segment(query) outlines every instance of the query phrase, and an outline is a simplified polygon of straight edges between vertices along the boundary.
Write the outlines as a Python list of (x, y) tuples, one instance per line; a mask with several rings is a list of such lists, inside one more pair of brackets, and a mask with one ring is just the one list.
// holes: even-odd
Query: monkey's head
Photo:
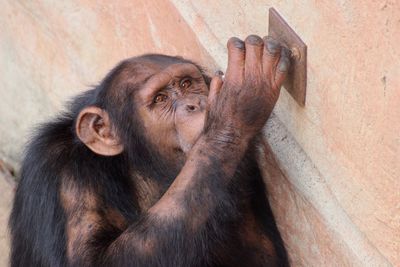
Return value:
[(134, 156), (134, 160), (142, 162), (136, 158), (141, 156), (143, 161), (152, 161), (162, 159), (170, 164), (181, 166), (184, 162), (185, 156), (200, 135), (204, 125), (209, 87), (209, 79), (204, 73), (201, 68), (192, 62), (178, 57), (172, 57), (160, 55), (147, 55), (123, 61), (107, 75), (103, 81), (95, 90), (94, 102), (82, 108), (76, 120), (76, 133), (79, 139), (94, 153), (105, 156), (113, 156), (125, 153), (139, 155)]

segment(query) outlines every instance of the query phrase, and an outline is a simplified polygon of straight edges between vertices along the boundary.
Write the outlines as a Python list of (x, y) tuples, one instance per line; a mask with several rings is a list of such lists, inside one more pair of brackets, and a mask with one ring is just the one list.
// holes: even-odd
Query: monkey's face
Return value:
[(136, 96), (138, 98), (136, 101), (139, 115), (143, 123), (143, 127), (150, 142), (157, 147), (160, 153), (167, 157), (173, 157), (182, 152), (188, 152), (199, 136), (203, 128), (204, 124), (209, 89), (200, 70), (195, 65), (188, 63), (179, 63), (170, 65), (156, 72), (150, 74)]
[[(118, 117), (125, 117), (132, 113), (133, 119), (122, 122), (117, 122), (112, 119), (107, 111), (95, 106), (87, 106), (79, 113), (76, 124), (76, 133), (80, 140), (95, 153), (108, 156), (117, 155), (127, 150), (135, 149), (135, 144), (126, 143), (126, 135), (131, 136), (139, 136), (145, 139), (142, 143), (150, 145), (152, 150), (156, 150), (164, 160), (168, 161), (179, 167), (184, 161), (185, 155), (191, 148), (201, 133), (204, 125), (209, 89), (202, 73), (196, 65), (185, 62), (161, 60), (156, 61), (142, 58), (125, 61), (111, 77), (108, 101), (114, 105), (113, 109), (122, 112), (124, 106), (135, 109), (130, 113), (125, 112)], [(133, 107), (130, 101), (126, 101), (126, 97), (133, 97)], [(128, 128), (126, 123), (139, 123)], [(141, 151), (132, 151), (137, 154)], [(131, 133), (127, 128), (133, 129)], [(122, 132), (125, 137), (120, 136)], [(135, 142), (139, 142), (134, 137)]]

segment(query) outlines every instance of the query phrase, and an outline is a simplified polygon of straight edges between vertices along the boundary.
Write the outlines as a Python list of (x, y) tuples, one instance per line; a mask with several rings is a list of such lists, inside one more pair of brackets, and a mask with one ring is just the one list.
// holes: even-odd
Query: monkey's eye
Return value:
[(190, 79), (188, 78), (183, 79), (181, 80), (179, 85), (181, 89), (185, 89), (189, 88), (192, 83)]
[(159, 94), (157, 95), (156, 95), (153, 101), (155, 103), (160, 103), (166, 101), (168, 98), (168, 96), (164, 94)]

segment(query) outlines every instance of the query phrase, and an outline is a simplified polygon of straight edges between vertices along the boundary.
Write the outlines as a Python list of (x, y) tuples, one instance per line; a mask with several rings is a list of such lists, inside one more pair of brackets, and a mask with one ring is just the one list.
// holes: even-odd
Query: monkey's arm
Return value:
[(136, 223), (130, 226), (107, 250), (107, 263), (111, 265), (123, 266), (125, 264), (135, 266), (204, 266), (215, 245), (224, 242), (227, 237), (225, 233), (230, 231), (228, 223), (234, 220), (239, 215), (234, 198), (229, 189), (231, 179), (247, 147), (246, 140), (238, 144), (216, 142), (207, 137), (202, 137), (193, 148), (183, 168), (171, 186), (159, 201)]
[(103, 211), (103, 205), (97, 201), (101, 197), (94, 195), (95, 190), (91, 191), (82, 190), (71, 184), (61, 187), (67, 193), (61, 193), (62, 199), (67, 217), (67, 254), (70, 265), (79, 266), (205, 266), (208, 257), (214, 253), (215, 245), (227, 242), (228, 232), (232, 231), (229, 225), (239, 215), (235, 200), (230, 188), (231, 179), (247, 147), (247, 141), (243, 139), (239, 140), (226, 139), (203, 135), (193, 147), (183, 168), (173, 183), (159, 201), (146, 212), (141, 215), (137, 221), (127, 227), (124, 232), (116, 237), (109, 219)]
[[(111, 240), (101, 222), (102, 216), (87, 207), (84, 217), (88, 220), (79, 220), (74, 225), (68, 217), (68, 223), (72, 238), (68, 242), (68, 257), (75, 265), (140, 266), (208, 266), (210, 258), (217, 259), (223, 251), (216, 251), (220, 246), (227, 248), (235, 241), (235, 224), (239, 215), (235, 194), (231, 190), (233, 175), (247, 148), (250, 140), (260, 131), (270, 114), (278, 98), (279, 90), (288, 68), (288, 57), (284, 54), (280, 55), (279, 50), (273, 54), (266, 50), (261, 37), (249, 36), (245, 43), (234, 37), (228, 43), (228, 67), (225, 81), (217, 77), (211, 82), (209, 97), (210, 107), (203, 134), (189, 153), (186, 163), (173, 183), (159, 201), (115, 239)], [(237, 250), (225, 249), (231, 253), (241, 253)], [(107, 242), (92, 242), (96, 238)], [(87, 223), (92, 220), (97, 223)]]

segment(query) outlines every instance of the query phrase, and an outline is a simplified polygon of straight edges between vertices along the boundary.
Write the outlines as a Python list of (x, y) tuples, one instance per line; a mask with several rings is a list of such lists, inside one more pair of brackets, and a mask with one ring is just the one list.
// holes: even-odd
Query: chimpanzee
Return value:
[(180, 57), (150, 54), (124, 60), (111, 71), (99, 85), (74, 99), (66, 112), (40, 127), (31, 141), (26, 151), (10, 220), (11, 236), (11, 266), (279, 266), (287, 266), (288, 262), (285, 250), (267, 201), (255, 154), (260, 131), (268, 118), (278, 98), (280, 87), (289, 68), (289, 51), (273, 38), (250, 35), (243, 41), (232, 37), (228, 42), (228, 65), (225, 77), (219, 71), (210, 79), (199, 65)]

